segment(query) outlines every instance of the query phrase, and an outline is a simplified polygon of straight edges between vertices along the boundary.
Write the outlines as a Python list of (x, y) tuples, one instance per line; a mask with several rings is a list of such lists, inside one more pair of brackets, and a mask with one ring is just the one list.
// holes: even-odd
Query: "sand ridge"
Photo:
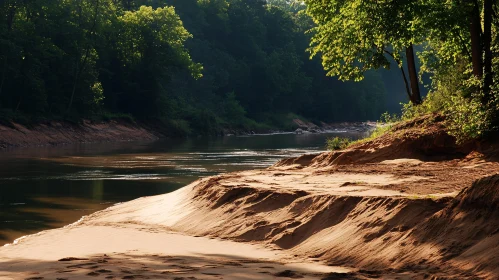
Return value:
[(402, 124), (395, 131), (368, 143), (362, 143), (349, 150), (286, 159), (267, 169), (231, 173), (200, 179), (185, 187), (169, 194), (141, 198), (116, 205), (88, 216), (68, 227), (44, 232), (21, 239), (14, 245), (0, 248), (0, 279), (92, 279), (96, 277), (167, 279), (287, 279), (499, 279), (499, 162), (489, 155), (470, 151), (468, 147), (457, 146), (438, 122), (423, 130), (415, 123)]
[[(475, 236), (471, 230), (466, 234), (455, 236), (456, 241), (431, 235), (438, 234), (429, 223), (454, 204), (459, 190), (472, 185), (472, 180), (496, 174), (498, 167), (497, 163), (456, 161), (434, 162), (414, 162), (406, 166), (404, 160), (381, 164), (370, 164), (317, 169), (274, 167), (267, 170), (238, 172), (202, 179), (172, 194), (141, 199), (113, 207), (90, 216), (83, 224), (115, 226), (127, 223), (162, 226), (167, 229), (198, 236), (209, 236), (276, 246), (298, 256), (314, 257), (329, 264), (352, 266), (363, 269), (382, 270), (384, 275), (390, 272), (386, 268), (394, 269), (400, 273), (423, 271), (432, 275), (457, 275), (463, 277), (496, 275), (495, 261), (489, 261), (479, 271), (461, 271), (464, 262), (457, 260), (469, 248), (478, 246), (494, 232), (495, 220), (488, 225), (482, 221), (471, 229), (483, 231), (481, 236)], [(453, 232), (459, 225), (452, 222), (453, 218), (442, 217), (439, 223), (450, 226), (449, 232)], [(458, 215), (475, 217), (475, 213), (462, 212)], [(488, 208), (483, 214), (494, 215)], [(488, 188), (494, 190), (494, 180)], [(468, 245), (455, 247), (458, 242)]]

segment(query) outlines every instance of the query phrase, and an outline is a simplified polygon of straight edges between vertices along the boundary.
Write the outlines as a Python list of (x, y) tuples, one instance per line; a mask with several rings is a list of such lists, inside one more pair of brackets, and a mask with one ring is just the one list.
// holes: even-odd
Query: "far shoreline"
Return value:
[[(50, 146), (54, 147), (66, 145), (79, 144), (110, 143), (144, 141), (156, 141), (164, 139), (174, 139), (191, 138), (196, 136), (175, 135), (165, 127), (154, 126), (146, 123), (136, 122), (132, 122), (125, 120), (115, 120), (104, 122), (96, 122), (85, 120), (78, 124), (66, 121), (52, 121), (29, 125), (23, 125), (18, 123), (12, 122), (8, 125), (0, 123), (0, 152), (8, 150), (27, 148), (46, 147)], [(274, 129), (259, 131), (231, 129), (222, 129), (220, 133), (209, 137), (232, 137), (259, 136), (287, 134), (310, 134), (333, 133), (366, 133), (366, 135), (376, 127), (376, 123), (370, 122), (347, 122), (328, 124), (322, 122), (320, 127), (309, 122), (295, 120), (296, 129), (289, 131)]]

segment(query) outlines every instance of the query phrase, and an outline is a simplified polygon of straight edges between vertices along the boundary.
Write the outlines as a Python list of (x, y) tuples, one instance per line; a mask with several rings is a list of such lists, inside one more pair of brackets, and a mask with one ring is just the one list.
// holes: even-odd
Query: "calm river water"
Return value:
[(356, 138), (363, 136), (359, 133), (330, 133), (326, 134), (288, 134), (247, 136), (243, 137), (203, 138), (176, 140), (167, 140), (150, 143), (130, 143), (86, 144), (0, 151), (0, 246), (24, 235), (63, 226), (76, 221), (83, 216), (108, 207), (113, 204), (134, 199), (140, 197), (171, 192), (201, 177), (233, 171), (268, 167), (280, 159), (307, 153), (316, 153), (324, 150), (326, 138), (337, 135), (345, 137)]

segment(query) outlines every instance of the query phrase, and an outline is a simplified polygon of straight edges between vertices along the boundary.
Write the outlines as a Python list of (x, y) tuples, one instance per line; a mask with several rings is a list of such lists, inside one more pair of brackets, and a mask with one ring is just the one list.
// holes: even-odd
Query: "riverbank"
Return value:
[[(441, 129), (442, 123), (438, 120), (421, 128), (411, 123), (398, 126), (391, 133), (369, 142), (360, 143), (347, 150), (283, 160), (269, 169), (237, 172), (201, 179), (173, 193), (143, 198), (120, 204), (90, 215), (68, 227), (43, 232), (19, 240), (14, 244), (0, 249), (0, 276), (22, 279), (32, 277), (82, 279), (100, 276), (130, 279), (150, 277), (156, 279), (263, 279), (280, 277), (314, 279), (433, 279), (449, 277), (460, 279), (496, 279), (499, 275), (499, 211), (499, 163), (495, 160), (496, 150), (492, 144), (459, 146)], [(291, 263), (322, 264), (312, 271), (289, 265)], [(64, 262), (62, 258), (80, 258)], [(324, 271), (324, 265), (329, 265), (330, 271)]]
[(65, 121), (52, 121), (48, 122), (27, 126), (16, 123), (10, 123), (10, 125), (0, 124), (0, 149), (11, 148), (57, 145), (80, 143), (110, 142), (129, 141), (143, 141), (158, 140), (164, 135), (137, 124), (125, 121), (94, 122), (86, 121), (79, 123), (73, 123)]
[[(138, 122), (122, 119), (115, 120), (94, 122), (96, 121), (83, 120), (78, 123), (63, 121), (50, 121), (29, 125), (23, 125), (18, 123), (12, 122), (0, 124), (0, 149), (45, 146), (53, 146), (83, 143), (120, 142), (129, 141), (151, 141), (173, 137), (185, 137), (184, 132), (180, 132), (176, 129), (160, 121)], [(312, 123), (294, 119), (293, 126), (298, 127), (299, 133), (320, 133), (344, 131), (361, 132), (368, 132), (376, 125), (373, 123), (364, 123), (360, 122), (352, 123), (343, 123), (329, 124), (323, 123), (319, 126)], [(230, 129), (223, 129), (217, 134), (221, 136), (283, 133), (284, 131), (276, 129), (258, 130)], [(294, 130), (287, 133), (298, 133)]]

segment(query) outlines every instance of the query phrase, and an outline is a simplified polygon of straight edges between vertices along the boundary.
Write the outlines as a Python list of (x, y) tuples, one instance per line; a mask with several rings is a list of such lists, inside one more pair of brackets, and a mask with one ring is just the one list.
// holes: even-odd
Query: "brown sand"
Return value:
[[(137, 278), (146, 276), (155, 279), (179, 277), (195, 277), (199, 279), (277, 279), (275, 275), (288, 269), (308, 279), (323, 279), (326, 272), (349, 273), (342, 276), (354, 279), (367, 279), (381, 275), (388, 280), (397, 277), (422, 278), (433, 276), (451, 276), (460, 278), (479, 277), (493, 279), (499, 275), (498, 233), (497, 209), (499, 177), (483, 180), (456, 196), (458, 191), (477, 178), (495, 174), (499, 167), (497, 163), (474, 161), (425, 162), (400, 159), (375, 165), (371, 164), (315, 169), (280, 166), (261, 171), (245, 171), (202, 179), (173, 193), (140, 199), (117, 205), (93, 214), (66, 228), (48, 231), (19, 240), (17, 244), (0, 248), (0, 276), (22, 279), (32, 277), (80, 279), (93, 277), (90, 273), (106, 270), (114, 271), (105, 276), (125, 277), (127, 268)], [(85, 261), (61, 262), (55, 261), (66, 257), (89, 258)], [(78, 265), (82, 263), (97, 263), (104, 253), (110, 258), (106, 264)], [(324, 266), (310, 266), (311, 261), (333, 265), (326, 270)], [(305, 263), (305, 266), (291, 266), (293, 262)], [(484, 208), (469, 208), (478, 204)], [(214, 240), (206, 237), (227, 239)]]
[[(14, 245), (0, 248), (0, 278), (13, 279), (55, 279), (91, 279), (98, 277), (169, 279), (380, 279), (499, 279), (499, 174), (499, 163), (478, 152), (461, 154), (465, 147), (446, 148), (448, 137), (437, 129), (430, 129), (411, 140), (413, 129), (403, 140), (389, 139), (396, 133), (350, 150), (285, 160), (266, 170), (238, 172), (201, 179), (173, 193), (140, 199), (120, 204), (90, 215), (68, 227), (44, 232), (18, 240)], [(392, 140), (392, 152), (385, 145)]]
[(46, 231), (20, 240), (14, 245), (3, 247), (0, 253), (0, 279), (93, 279), (98, 276), (102, 278), (115, 279), (275, 279), (275, 275), (285, 271), (289, 274), (301, 278), (320, 279), (329, 272), (348, 273), (350, 269), (310, 263), (302, 263), (281, 251), (272, 250), (261, 246), (211, 239), (204, 237), (193, 237), (142, 226), (130, 225), (114, 226), (83, 226), (74, 225), (61, 229)]

